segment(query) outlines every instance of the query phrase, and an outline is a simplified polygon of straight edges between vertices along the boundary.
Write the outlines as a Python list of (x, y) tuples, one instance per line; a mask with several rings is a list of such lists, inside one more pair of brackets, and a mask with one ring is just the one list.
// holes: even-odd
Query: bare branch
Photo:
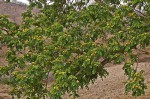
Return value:
[(147, 18), (146, 17), (146, 15), (138, 10), (134, 9), (134, 12), (141, 17)]
[(1, 28), (0, 29), (0, 30), (5, 31), (8, 35), (9, 33), (9, 31), (7, 29)]

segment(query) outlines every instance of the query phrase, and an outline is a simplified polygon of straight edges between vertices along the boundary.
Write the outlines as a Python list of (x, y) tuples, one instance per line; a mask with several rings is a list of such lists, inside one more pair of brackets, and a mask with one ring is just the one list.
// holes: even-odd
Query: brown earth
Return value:
[[(22, 20), (22, 16), (21, 18), (22, 13), (24, 13), (27, 9), (27, 5), (20, 3), (21, 4), (11, 3), (7, 3), (3, 2), (0, 0), (0, 15), (6, 15), (8, 17), (10, 21), (18, 24), (21, 24)], [(34, 14), (36, 14), (40, 11), (38, 9), (34, 8), (33, 11)]]
[(0, 1), (0, 14), (5, 15), (7, 15), (10, 21), (14, 22), (18, 24), (22, 23), (21, 22), (21, 13), (25, 12), (27, 8), (27, 6), (26, 5), (11, 3), (7, 3)]
[[(80, 98), (77, 99), (133, 99), (135, 98), (130, 95), (125, 95), (124, 92), (124, 83), (126, 80), (126, 76), (124, 75), (124, 71), (122, 69), (122, 65), (114, 65), (116, 66), (108, 67), (107, 69), (109, 73), (109, 76), (107, 78), (103, 79), (103, 82), (99, 77), (94, 84), (89, 85), (89, 90), (83, 89), (85, 90), (81, 90), (79, 91), (80, 95)], [(142, 63), (138, 64), (140, 65), (139, 67), (145, 70), (145, 75), (144, 73), (146, 81), (145, 83), (147, 83), (148, 87), (147, 91), (146, 89), (146, 94), (144, 96), (137, 98), (140, 99), (150, 99), (150, 67), (149, 69), (150, 65), (150, 62), (144, 62), (146, 63)]]

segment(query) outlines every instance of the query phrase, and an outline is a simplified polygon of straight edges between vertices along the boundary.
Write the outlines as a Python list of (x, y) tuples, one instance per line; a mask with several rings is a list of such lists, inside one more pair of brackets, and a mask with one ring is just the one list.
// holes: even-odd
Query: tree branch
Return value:
[(102, 66), (106, 65), (110, 60), (111, 59), (107, 58), (105, 59), (101, 62), (101, 64)]
[[(110, 59), (108, 58), (104, 59), (104, 60), (100, 62), (102, 67), (104, 67), (104, 65), (106, 65), (109, 61), (110, 63)], [(75, 74), (75, 76), (79, 75), (81, 72), (81, 70)]]
[(8, 35), (9, 33), (9, 31), (7, 29), (1, 28), (0, 29), (0, 30), (5, 31)]
[(134, 12), (141, 17), (147, 18), (146, 17), (146, 15), (138, 10), (134, 9)]

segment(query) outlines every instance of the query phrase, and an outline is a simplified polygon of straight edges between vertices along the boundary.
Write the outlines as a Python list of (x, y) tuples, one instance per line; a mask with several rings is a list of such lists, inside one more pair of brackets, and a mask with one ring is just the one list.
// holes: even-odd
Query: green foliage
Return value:
[(128, 77), (127, 84), (126, 82), (125, 88), (126, 90), (125, 91), (126, 93), (131, 92), (132, 92), (132, 95), (135, 96), (139, 96), (145, 93), (144, 90), (145, 89), (147, 88), (144, 83), (144, 79), (142, 75), (143, 74), (143, 70), (139, 71), (137, 71), (137, 70), (133, 68), (133, 64), (131, 63), (125, 63), (123, 68), (125, 71), (125, 73)]
[[(22, 95), (28, 98), (33, 98), (38, 99), (46, 97), (51, 97), (51, 99), (59, 99), (66, 92), (75, 97), (78, 96), (76, 91), (80, 88), (87, 87), (90, 82), (94, 82), (99, 75), (102, 78), (107, 76), (108, 74), (104, 66), (110, 62), (118, 63), (127, 62), (124, 66), (125, 73), (128, 77), (128, 80), (126, 84), (126, 92), (132, 92), (134, 96), (138, 96), (144, 94), (145, 85), (143, 76), (141, 71), (135, 71), (128, 62), (126, 58), (132, 63), (138, 60), (135, 54), (134, 56), (134, 51), (137, 47), (144, 48), (149, 45), (150, 41), (149, 25), (150, 23), (149, 14), (149, 1), (133, 0), (134, 1), (123, 0), (128, 3), (121, 6), (118, 0), (108, 0), (100, 2), (95, 3), (94, 5), (86, 6), (84, 2), (68, 3), (64, 0), (54, 0), (54, 4), (48, 5), (44, 0), (40, 0), (36, 2), (30, 2), (30, 5), (25, 13), (22, 14), (22, 23), (23, 24), (19, 25), (9, 22), (5, 16), (0, 15), (0, 43), (7, 45), (8, 49), (6, 56), (8, 64), (4, 67), (0, 67), (0, 76), (5, 75), (9, 76), (5, 81), (11, 88), (10, 94), (13, 96), (17, 95), (18, 98)], [(139, 3), (143, 3), (143, 13), (145, 13), (146, 17), (141, 16), (136, 13), (134, 9), (136, 3), (137, 7)], [(52, 72), (55, 80), (52, 83), (48, 84), (48, 74)], [(40, 12), (35, 15), (32, 12), (33, 7), (39, 7)]]

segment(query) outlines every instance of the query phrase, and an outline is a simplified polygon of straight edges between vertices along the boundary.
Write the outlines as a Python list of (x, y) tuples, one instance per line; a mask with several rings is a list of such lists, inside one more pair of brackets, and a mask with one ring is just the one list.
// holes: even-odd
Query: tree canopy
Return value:
[[(92, 4), (87, 0), (51, 0), (51, 2), (48, 0), (29, 0), (30, 4), (27, 11), (22, 14), (22, 23), (18, 25), (9, 21), (6, 16), (0, 15), (0, 43), (7, 45), (8, 50), (6, 55), (6, 59), (8, 63), (6, 66), (0, 67), (0, 76), (8, 75), (9, 77), (2, 79), (3, 83), (7, 84), (11, 87), (10, 94), (13, 96), (17, 95), (17, 97), (24, 96), (28, 99), (38, 99), (46, 97), (50, 97), (50, 99), (59, 99), (66, 92), (73, 96), (74, 98), (78, 96), (78, 89), (81, 88), (88, 87), (89, 82), (94, 82), (97, 77), (105, 78), (109, 74), (105, 68), (105, 64), (112, 62), (116, 64), (119, 63), (124, 63), (123, 69), (128, 78), (125, 87), (125, 93), (131, 92), (133, 96), (139, 96), (145, 93), (146, 86), (144, 83), (143, 72), (134, 67), (133, 64), (138, 61), (138, 56), (134, 52), (138, 49), (143, 49), (150, 44), (150, 5), (150, 0), (96, 0)], [(48, 78), (49, 73), (53, 73), (54, 81), (49, 84), (48, 82), (49, 76)], [(39, 13), (35, 14), (31, 11), (35, 7), (39, 9)]]

